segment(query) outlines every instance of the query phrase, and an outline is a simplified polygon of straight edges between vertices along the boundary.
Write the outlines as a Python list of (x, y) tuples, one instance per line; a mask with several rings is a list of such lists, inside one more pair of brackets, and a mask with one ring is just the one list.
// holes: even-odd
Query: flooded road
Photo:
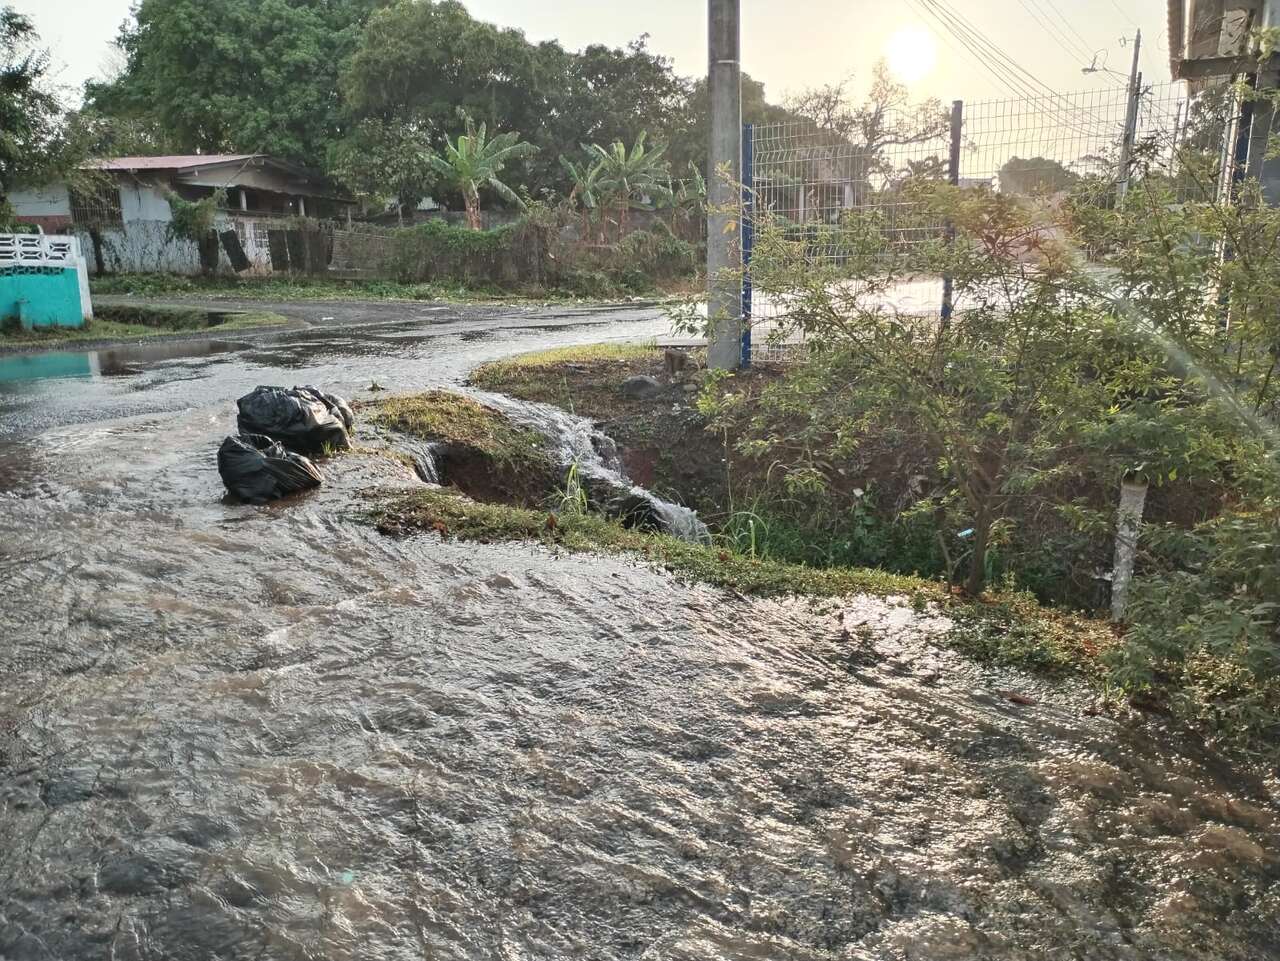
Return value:
[[(842, 605), (754, 601), (689, 585), (624, 559), (558, 556), (539, 548), (383, 539), (356, 518), (363, 488), (417, 483), (402, 464), (358, 454), (325, 464), (329, 485), (309, 498), (265, 508), (224, 505), (213, 453), (234, 422), (234, 398), (260, 383), (314, 383), (354, 397), (373, 380), (396, 390), (453, 382), (476, 362), (541, 345), (660, 335), (663, 321), (641, 312), (591, 319), (540, 316), (293, 332), (268, 342), (199, 356), (133, 357), (46, 379), (0, 379), (0, 959), (839, 959), (1264, 959), (1280, 952), (1280, 844), (1275, 782), (1252, 779), (1164, 736), (1136, 733), (1090, 713), (1085, 692), (976, 667), (932, 642), (947, 624), (899, 603), (853, 599)], [(1013, 688), (1037, 703), (1018, 707), (1000, 693)]]

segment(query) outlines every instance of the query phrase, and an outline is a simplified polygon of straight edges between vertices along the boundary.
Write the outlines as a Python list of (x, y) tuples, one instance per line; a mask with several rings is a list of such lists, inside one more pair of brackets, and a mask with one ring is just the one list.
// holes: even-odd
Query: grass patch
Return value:
[(552, 464), (543, 436), (535, 431), (515, 425), (502, 415), (467, 397), (443, 391), (432, 391), (423, 394), (395, 397), (373, 404), (372, 419), (391, 429), (425, 441), (462, 445), (482, 452), (507, 469), (546, 471)]
[(523, 370), (540, 369), (567, 363), (592, 363), (621, 362), (629, 365), (636, 362), (647, 362), (661, 359), (661, 352), (653, 342), (639, 344), (611, 343), (554, 348), (521, 355), (485, 366), (479, 369), (492, 371), (495, 376), (507, 370)]
[[(149, 297), (194, 296), (211, 299), (252, 299), (281, 302), (321, 300), (373, 300), (458, 303), (570, 303), (615, 300), (619, 297), (585, 298), (573, 290), (539, 287), (502, 288), (484, 285), (463, 286), (439, 283), (409, 283), (380, 280), (341, 280), (322, 277), (267, 277), (261, 278), (201, 277), (167, 274), (121, 274), (91, 277), (91, 293), (98, 295)], [(680, 291), (674, 287), (669, 293), (675, 294)]]
[[(661, 379), (664, 375), (662, 350), (650, 344), (602, 344), (545, 350), (483, 365), (470, 374), (470, 383), (482, 389), (503, 393), (525, 400), (555, 405), (580, 415), (603, 421), (610, 421), (636, 414), (649, 415), (655, 408), (654, 400), (631, 400), (621, 396), (620, 385), (629, 377), (642, 374)], [(622, 443), (630, 441), (624, 428), (615, 439)], [(610, 424), (611, 434), (623, 425)]]
[(266, 311), (213, 312), (196, 308), (173, 308), (167, 307), (101, 305), (95, 308), (95, 317), (80, 328), (47, 327), (25, 330), (12, 321), (0, 328), (0, 347), (118, 340), (127, 341), (186, 333), (209, 331), (233, 331), (285, 324), (287, 320), (281, 315)]
[(544, 504), (560, 478), (556, 464), (541, 433), (514, 424), (501, 414), (469, 398), (444, 391), (432, 391), (423, 394), (395, 397), (368, 405), (370, 421), (435, 446), (434, 458), (441, 480), (482, 501), (531, 505)]
[(683, 542), (667, 536), (627, 530), (617, 523), (588, 513), (553, 515), (547, 511), (474, 501), (450, 489), (432, 489), (386, 495), (369, 514), (381, 532), (395, 536), (434, 531), (442, 536), (485, 543), (530, 541), (572, 552), (602, 552), (637, 556), (683, 578), (755, 596), (802, 596), (833, 599), (860, 594), (906, 596), (922, 608), (930, 603), (942, 606), (955, 623), (948, 642), (976, 660), (1051, 673), (1080, 670), (1092, 674), (1095, 655), (1113, 640), (1107, 625), (1046, 610), (1024, 595), (998, 596), (971, 603), (955, 598), (938, 582), (872, 569), (832, 568), (818, 569), (752, 557), (717, 548)]

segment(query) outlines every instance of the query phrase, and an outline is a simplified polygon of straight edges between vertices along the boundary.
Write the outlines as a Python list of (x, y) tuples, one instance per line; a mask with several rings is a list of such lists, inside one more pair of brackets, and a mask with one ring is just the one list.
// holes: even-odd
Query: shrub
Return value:
[[(1177, 201), (1166, 182), (1139, 176), (1124, 202), (1080, 196), (1060, 208), (984, 191), (928, 185), (912, 194), (925, 221), (954, 225), (954, 241), (940, 235), (911, 247), (895, 245), (876, 216), (850, 210), (837, 224), (794, 225), (758, 216), (752, 278), (757, 292), (781, 306), (780, 332), (805, 334), (810, 357), (768, 390), (752, 394), (748, 377), (716, 381), (702, 405), (730, 448), (732, 468), (748, 465), (756, 486), (746, 488), (752, 549), (816, 563), (920, 564), (925, 572), (961, 570), (972, 595), (993, 579), (1079, 606), (1104, 606), (1116, 532), (1116, 500), (1121, 479), (1140, 476), (1152, 487), (1126, 632), (1103, 659), (1111, 685), (1136, 697), (1160, 703), (1219, 737), (1257, 745), (1280, 729), (1280, 471), (1276, 471), (1280, 372), (1275, 320), (1280, 313), (1280, 212), (1264, 204), (1255, 184), (1244, 186), (1238, 201)], [(957, 308), (949, 319), (909, 314), (892, 306), (898, 285), (938, 274), (954, 278)], [(687, 305), (679, 316), (692, 328), (708, 323)], [(1104, 275), (1085, 263), (1084, 250), (1114, 269)]]
[(490, 230), (473, 230), (437, 220), (397, 231), (395, 237), (395, 273), (400, 281), (408, 283), (449, 283), (463, 285), (489, 284), (493, 285), (544, 284), (555, 279), (555, 264), (553, 244), (554, 229), (531, 217)]

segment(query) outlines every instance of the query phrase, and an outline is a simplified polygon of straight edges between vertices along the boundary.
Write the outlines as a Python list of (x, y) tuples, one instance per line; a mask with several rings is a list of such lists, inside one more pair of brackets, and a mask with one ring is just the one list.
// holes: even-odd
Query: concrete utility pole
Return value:
[(1120, 503), (1117, 518), (1117, 532), (1112, 580), (1112, 619), (1116, 622), (1124, 622), (1130, 588), (1134, 571), (1140, 530), (1143, 518), (1148, 490), (1148, 484), (1145, 478), (1139, 476), (1125, 477), (1122, 483)]
[(711, 114), (709, 153), (707, 270), (709, 335), (708, 362), (713, 369), (736, 369), (741, 365), (742, 293), (738, 272), (740, 267), (742, 121), (741, 114), (740, 0), (709, 0), (709, 60), (708, 85)]
[(1139, 61), (1141, 46), (1141, 31), (1137, 30), (1134, 42), (1133, 56), (1128, 89), (1128, 100), (1121, 147), (1118, 193), (1120, 199), (1124, 198), (1129, 188), (1132, 153), (1136, 136), (1139, 103), (1141, 94), (1141, 83), (1139, 69)]

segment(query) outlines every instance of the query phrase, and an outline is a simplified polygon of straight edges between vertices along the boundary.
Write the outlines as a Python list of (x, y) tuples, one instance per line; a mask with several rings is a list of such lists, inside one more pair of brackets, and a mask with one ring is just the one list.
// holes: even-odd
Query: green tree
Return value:
[(489, 189), (508, 202), (523, 208), (525, 203), (499, 176), (510, 161), (533, 154), (538, 149), (531, 144), (520, 141), (518, 132), (508, 132), (489, 137), (486, 124), (475, 125), (471, 118), (466, 119), (466, 132), (452, 141), (447, 140), (442, 156), (431, 156), (430, 161), (442, 184), (458, 191), (463, 198), (469, 226), (475, 230), (481, 229), (481, 190)]
[(16, 185), (25, 182), (38, 182), (66, 174), (73, 169), (81, 153), (82, 140), (67, 122), (58, 99), (48, 88), (48, 55), (38, 45), (38, 38), (30, 21), (9, 6), (0, 7), (0, 224), (13, 217), (7, 198)]
[(647, 201), (669, 202), (673, 199), (669, 183), (669, 167), (665, 159), (666, 147), (649, 148), (646, 144), (648, 134), (641, 132), (629, 150), (623, 142), (615, 141), (608, 149), (596, 143), (584, 147), (597, 169), (597, 190), (618, 212), (618, 240), (626, 235), (630, 209)]
[(644, 36), (622, 48), (592, 45), (569, 57), (566, 93), (562, 106), (562, 117), (554, 133), (561, 141), (561, 149), (567, 150), (580, 143), (633, 142), (644, 131), (662, 131), (664, 135), (681, 133), (692, 85), (674, 73), (671, 61), (650, 51), (647, 46), (648, 36)]
[(433, 154), (428, 138), (423, 132), (408, 125), (394, 124), (371, 118), (364, 121), (333, 149), (329, 164), (329, 173), (346, 186), (367, 205), (394, 199), (401, 224), (405, 209), (412, 211), (426, 197), (438, 178), (431, 161)]
[(100, 116), (135, 120), (164, 131), (164, 144), (174, 150), (266, 152), (306, 164), (319, 165), (343, 129), (342, 104), (337, 93), (340, 64), (356, 51), (368, 16), (388, 0), (139, 0), (133, 20), (125, 25), (117, 41), (125, 57), (125, 69), (113, 82), (87, 84), (86, 109)]
[[(704, 179), (710, 175), (707, 169), (707, 147), (710, 135), (710, 102), (705, 78), (699, 78), (690, 85), (686, 102), (661, 121), (645, 128), (660, 132), (670, 146), (670, 158), (674, 169), (685, 170), (692, 164), (700, 170)], [(770, 124), (799, 120), (798, 116), (783, 106), (772, 103), (767, 99), (765, 85), (744, 72), (742, 79), (742, 117), (745, 124)]]
[(1080, 181), (1079, 175), (1071, 171), (1058, 161), (1042, 157), (1024, 159), (1013, 156), (1002, 165), (998, 173), (1000, 189), (1004, 193), (1028, 195), (1053, 194), (1068, 190)]
[(476, 20), (455, 0), (397, 3), (371, 17), (361, 44), (343, 70), (342, 89), (350, 119), (374, 118), (412, 124), (431, 133), (433, 143), (439, 150), (460, 109), (494, 129), (519, 129), (541, 150), (527, 165), (530, 182), (548, 188), (573, 189), (558, 158), (573, 153), (582, 142), (632, 141), (644, 129), (656, 129), (684, 111), (687, 84), (673, 72), (670, 62), (648, 50), (643, 37), (622, 50), (596, 44), (574, 54), (551, 42), (532, 44), (523, 33)]
[(556, 161), (560, 152), (548, 131), (560, 116), (570, 56), (554, 43), (531, 45), (520, 31), (501, 28), (476, 20), (455, 0), (422, 2), (400, 2), (372, 16), (359, 46), (344, 68), (341, 86), (349, 118), (354, 122), (371, 118), (391, 124), (407, 124), (427, 135), (437, 151), (444, 151), (447, 132), (454, 127), (460, 112), (485, 123), (489, 129), (535, 130), (539, 148), (551, 148), (550, 159), (533, 173), (540, 186), (557, 182), (563, 177)]

